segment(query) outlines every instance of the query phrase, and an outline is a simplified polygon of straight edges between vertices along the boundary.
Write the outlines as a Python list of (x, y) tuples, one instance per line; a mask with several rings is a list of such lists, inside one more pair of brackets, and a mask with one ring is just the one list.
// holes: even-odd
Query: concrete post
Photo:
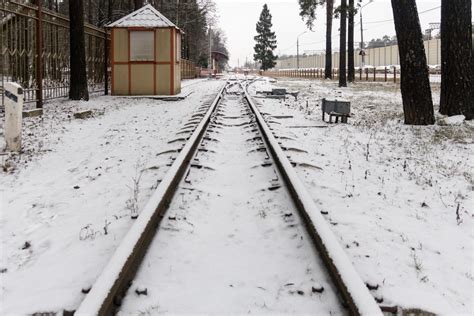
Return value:
[(22, 125), (23, 95), (23, 89), (19, 84), (10, 82), (4, 82), (5, 108), (5, 138), (7, 150), (11, 151), (15, 151), (19, 152), (21, 149), (21, 135)]

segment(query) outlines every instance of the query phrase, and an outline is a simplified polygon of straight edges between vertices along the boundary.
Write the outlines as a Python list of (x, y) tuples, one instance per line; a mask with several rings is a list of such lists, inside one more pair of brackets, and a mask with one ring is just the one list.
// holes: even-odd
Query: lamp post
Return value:
[(360, 7), (360, 12), (359, 10), (360, 16), (360, 23), (361, 39), (360, 46), (361, 54), (360, 52), (361, 58), (361, 68), (364, 68), (365, 66), (365, 54), (364, 49), (365, 47), (363, 37), (363, 25), (362, 10), (363, 8), (374, 1), (375, 0), (370, 0), (369, 2), (364, 5)]
[[(301, 68), (299, 66), (299, 37), (307, 33), (310, 30), (307, 30), (297, 36), (297, 69)], [(315, 32), (313, 31), (311, 30), (311, 32)]]
[(212, 71), (213, 67), (212, 62), (212, 30), (210, 25), (209, 27), (209, 64), (208, 68)]

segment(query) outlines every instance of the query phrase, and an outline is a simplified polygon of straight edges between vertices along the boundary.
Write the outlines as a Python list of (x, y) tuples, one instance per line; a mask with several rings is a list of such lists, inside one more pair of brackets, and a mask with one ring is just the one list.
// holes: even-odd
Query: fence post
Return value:
[(396, 83), (396, 79), (397, 75), (396, 76), (397, 71), (396, 73), (397, 70), (395, 66), (393, 67), (394, 69), (394, 83)]
[(374, 73), (373, 77), (374, 81), (373, 79), (374, 83), (376, 80), (376, 67), (374, 67)]
[(37, 56), (36, 61), (36, 79), (37, 85), (36, 100), (37, 98), (36, 107), (39, 108), (43, 108), (43, 72), (42, 55), (43, 45), (42, 40), (43, 40), (42, 36), (43, 32), (42, 25), (42, 0), (36, 0), (37, 9), (36, 32), (36, 52)]
[(359, 68), (360, 80), (361, 82), (362, 80), (362, 72), (363, 72), (362, 68)]
[(386, 83), (387, 81), (387, 67), (384, 67), (384, 79)]
[(365, 68), (366, 72), (366, 81), (370, 80), (368, 79), (369, 75), (369, 69), (367, 68)]

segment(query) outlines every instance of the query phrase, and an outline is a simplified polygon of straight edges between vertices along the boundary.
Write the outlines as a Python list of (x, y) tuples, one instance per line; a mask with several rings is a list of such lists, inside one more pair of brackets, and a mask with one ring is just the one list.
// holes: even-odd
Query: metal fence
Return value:
[[(364, 68), (365, 69), (359, 68), (355, 70), (355, 81), (378, 82), (388, 82), (399, 83), (401, 76), (400, 68), (395, 66), (390, 67), (382, 66), (378, 67)], [(323, 79), (325, 74), (324, 68), (312, 68), (310, 69), (295, 69), (273, 70), (263, 72), (264, 76), (275, 78), (288, 78), (311, 79)], [(432, 72), (429, 77), (430, 83), (435, 85), (441, 83), (441, 75), (436, 72)], [(336, 68), (332, 70), (332, 79), (339, 79), (339, 70)]]
[[(355, 73), (355, 80), (360, 81), (371, 81), (392, 82), (396, 83), (400, 81), (400, 69), (396, 67), (379, 67), (375, 68), (356, 69)], [(315, 68), (311, 69), (297, 69), (275, 70), (267, 71), (262, 74), (265, 76), (277, 78), (285, 77), (290, 78), (313, 79), (323, 79), (325, 74), (324, 69), (322, 68)], [(332, 78), (335, 79), (339, 78), (339, 73), (338, 69), (332, 69)]]
[[(36, 103), (36, 107), (42, 107), (43, 101), (55, 98), (67, 96), (69, 91), (70, 62), (69, 45), (69, 17), (46, 9), (40, 6), (12, 1), (2, 0), (0, 4), (0, 80), (1, 109), (4, 105), (3, 90), (4, 82), (12, 81), (17, 82), (24, 87), (25, 95), (25, 103)], [(85, 23), (85, 42), (87, 77), (90, 92), (101, 91), (108, 93), (108, 55), (109, 39), (106, 30)]]

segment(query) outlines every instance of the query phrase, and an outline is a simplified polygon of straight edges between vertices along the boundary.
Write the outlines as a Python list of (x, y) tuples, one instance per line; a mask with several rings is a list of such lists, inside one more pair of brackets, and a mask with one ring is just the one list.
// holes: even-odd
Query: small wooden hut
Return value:
[(111, 49), (112, 95), (172, 95), (179, 94), (181, 90), (180, 60), (181, 56), (181, 30), (152, 6), (148, 4), (136, 11), (108, 25), (111, 30), (112, 45)]

